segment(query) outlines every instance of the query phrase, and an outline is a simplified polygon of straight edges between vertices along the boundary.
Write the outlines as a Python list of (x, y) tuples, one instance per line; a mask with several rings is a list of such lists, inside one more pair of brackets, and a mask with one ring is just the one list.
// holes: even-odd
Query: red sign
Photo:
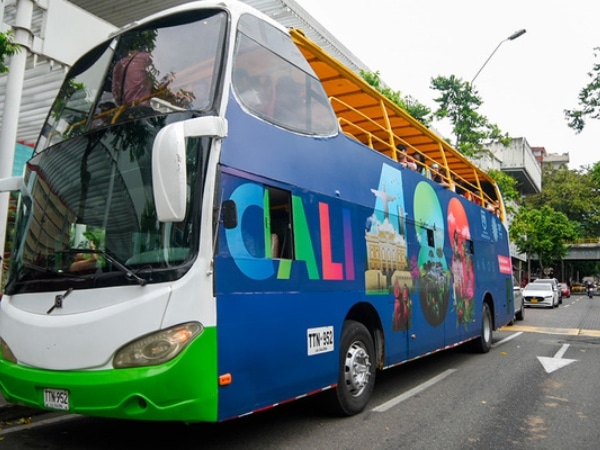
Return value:
[(507, 274), (512, 274), (512, 266), (510, 257), (502, 256), (503, 255), (498, 255), (499, 269), (500, 273)]

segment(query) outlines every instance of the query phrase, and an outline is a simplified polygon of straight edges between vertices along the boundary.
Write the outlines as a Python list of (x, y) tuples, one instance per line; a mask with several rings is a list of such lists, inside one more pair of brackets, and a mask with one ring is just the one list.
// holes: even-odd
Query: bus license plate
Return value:
[(66, 411), (69, 410), (69, 391), (62, 389), (44, 389), (44, 403), (45, 407), (55, 409), (62, 410)]

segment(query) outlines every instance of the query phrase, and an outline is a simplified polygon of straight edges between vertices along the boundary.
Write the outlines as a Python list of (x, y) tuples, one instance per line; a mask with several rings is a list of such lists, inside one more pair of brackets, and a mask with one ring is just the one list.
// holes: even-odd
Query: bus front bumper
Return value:
[(162, 365), (125, 369), (114, 369), (98, 371), (53, 371), (36, 369), (22, 366), (0, 359), (0, 388), (6, 401), (18, 405), (45, 410), (110, 418), (160, 421), (213, 422), (217, 420), (218, 393), (217, 378), (215, 329), (207, 329), (175, 359)]

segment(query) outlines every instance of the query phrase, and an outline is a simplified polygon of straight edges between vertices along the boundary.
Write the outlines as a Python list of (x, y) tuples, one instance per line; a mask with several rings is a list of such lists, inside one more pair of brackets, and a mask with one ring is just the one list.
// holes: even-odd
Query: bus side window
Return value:
[(269, 195), (269, 216), (271, 240), (272, 258), (285, 259), (293, 259), (293, 242), (291, 206), (291, 192), (273, 187), (268, 187)]

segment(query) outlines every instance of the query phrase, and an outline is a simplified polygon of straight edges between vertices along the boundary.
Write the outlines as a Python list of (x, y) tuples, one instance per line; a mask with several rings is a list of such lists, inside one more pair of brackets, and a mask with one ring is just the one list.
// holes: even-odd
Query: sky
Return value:
[[(574, 169), (600, 162), (600, 120), (587, 120), (584, 130), (578, 134), (567, 125), (563, 110), (577, 108), (579, 91), (591, 81), (588, 74), (599, 59), (594, 59), (594, 47), (600, 47), (600, 3), (596, 0), (502, 0), (295, 0), (373, 72), (379, 71), (382, 81), (403, 96), (410, 96), (434, 110), (438, 106), (433, 100), (438, 93), (429, 87), (433, 77), (454, 75), (470, 82), (490, 55), (497, 50), (473, 82), (483, 104), (478, 111), (512, 137), (525, 137), (531, 147), (544, 147), (548, 153), (569, 153), (569, 168)], [(446, 138), (450, 132), (450, 124), (437, 122), (432, 125)], [(514, 40), (503, 41), (519, 29), (525, 29), (526, 33)]]

